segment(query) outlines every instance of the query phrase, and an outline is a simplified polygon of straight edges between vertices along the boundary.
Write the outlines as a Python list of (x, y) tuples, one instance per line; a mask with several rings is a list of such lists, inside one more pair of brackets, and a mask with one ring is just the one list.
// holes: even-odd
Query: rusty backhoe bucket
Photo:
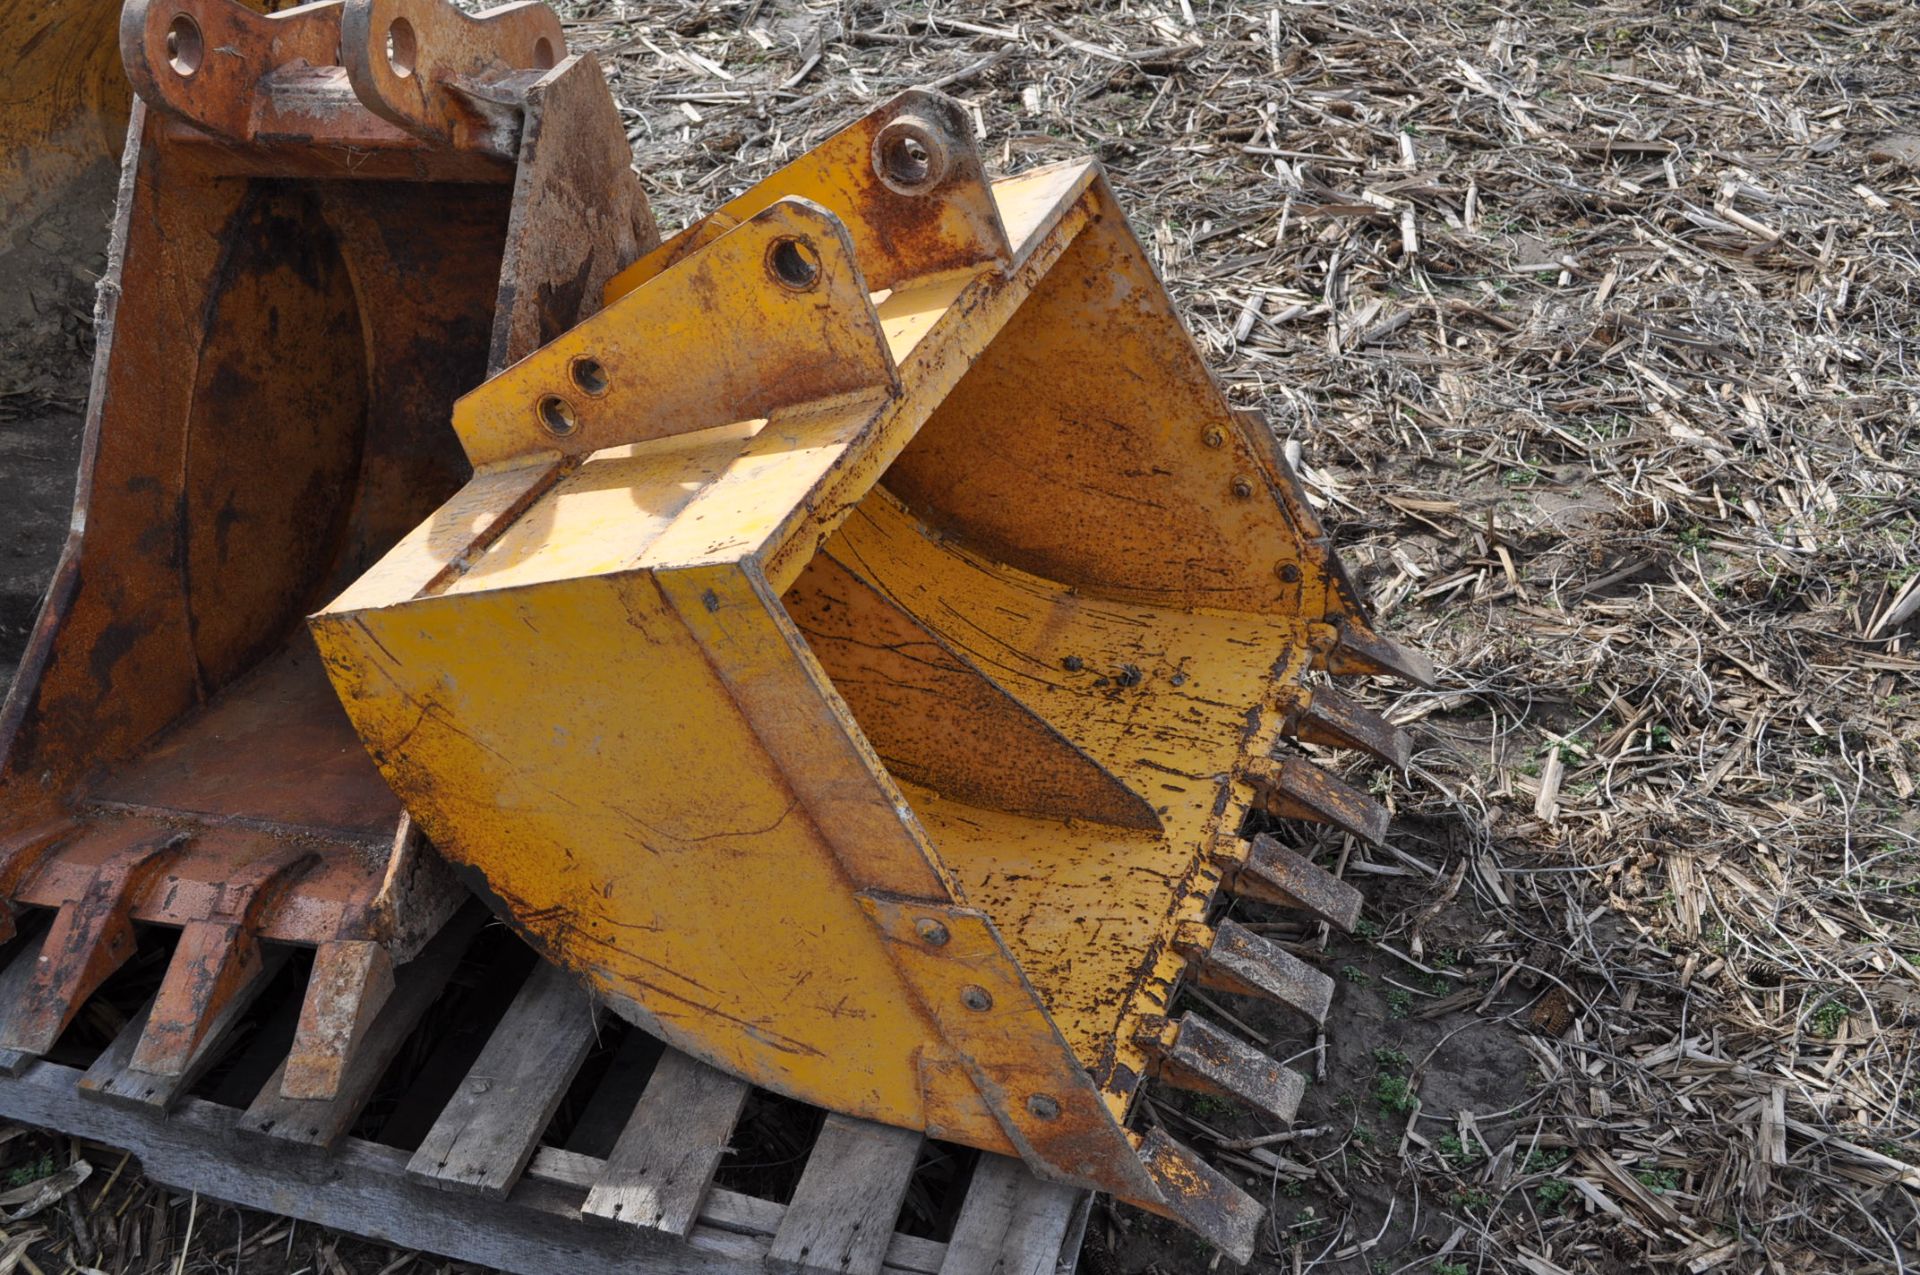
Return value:
[(55, 1045), (83, 1001), (135, 951), (137, 924), (181, 932), (133, 1064), (171, 1093), (293, 944), (319, 949), (284, 1093), (324, 1097), (404, 962), (465, 896), (415, 834), (334, 700), (302, 620), (463, 484), (470, 471), (447, 418), (457, 395), (596, 309), (601, 284), (657, 242), (610, 95), (594, 62), (566, 56), (558, 21), (540, 5), (512, 5), (475, 20), (440, 0), (330, 0), (265, 17), (231, 0), (130, 0), (121, 18), (119, 49), (136, 92), (101, 316), (73, 531), (0, 719), (0, 936), (38, 945), (39, 960), (12, 960), (0, 998), (0, 1063), (16, 1068)]
[(1306, 682), (1309, 670), (1427, 677), (1424, 663), (1373, 630), (1267, 427), (1224, 402), (1093, 161), (1064, 163), (989, 183), (957, 103), (912, 90), (665, 244), (611, 282), (605, 309), (460, 400), (453, 421), (476, 477), (311, 622), (339, 696), (388, 780), (441, 851), (468, 868), (501, 913), (633, 1022), (714, 1065), (814, 1104), (1022, 1158), (1038, 1172), (1177, 1217), (1243, 1260), (1253, 1246), (1260, 1206), (1160, 1129), (1129, 1127), (1145, 1079), (1229, 1093), (1288, 1120), (1303, 1081), (1218, 1025), (1168, 1014), (1182, 980), (1281, 1000), (1318, 1020), (1330, 1004), (1328, 977), (1215, 911), (1224, 887), (1353, 924), (1360, 899), (1347, 885), (1242, 826), (1256, 808), (1379, 838), (1386, 810), (1309, 762), (1290, 740), (1359, 747), (1403, 763), (1406, 741), (1391, 725)]
[[(9, 284), (0, 295), (0, 340), (17, 334), (58, 305), (62, 293), (78, 297), (94, 263), (104, 257), (133, 95), (121, 60), (118, 33), (123, 0), (0, 0), (0, 27), (9, 37), (0, 51), (0, 274)], [(254, 10), (288, 7), (286, 0), (244, 0)]]
[[(110, 190), (109, 172), (114, 166), (125, 138), (131, 94), (121, 67), (116, 36), (121, 0), (0, 0), (0, 28), (9, 33), (5, 49), (0, 49), (0, 253), (9, 246), (10, 232), (66, 198), (70, 190), (95, 178)], [(104, 206), (97, 211), (102, 221), (108, 213)]]

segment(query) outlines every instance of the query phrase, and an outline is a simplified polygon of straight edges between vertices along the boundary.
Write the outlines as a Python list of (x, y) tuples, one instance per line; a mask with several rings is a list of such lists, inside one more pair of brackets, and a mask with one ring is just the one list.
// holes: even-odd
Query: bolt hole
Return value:
[(394, 73), (401, 78), (409, 78), (414, 74), (417, 62), (417, 40), (411, 24), (404, 18), (398, 18), (389, 26), (386, 38), (386, 52), (388, 61)]
[(571, 378), (576, 386), (583, 392), (592, 396), (599, 396), (606, 392), (610, 384), (608, 376), (603, 366), (592, 358), (582, 357), (573, 361), (570, 370)]
[(774, 242), (768, 254), (769, 269), (775, 279), (783, 286), (798, 291), (809, 290), (817, 283), (820, 273), (819, 257), (805, 240), (785, 236)]
[(949, 144), (943, 132), (928, 121), (916, 116), (903, 115), (884, 126), (875, 137), (871, 160), (882, 183), (899, 194), (917, 195), (936, 185), (946, 177), (950, 165)]
[(168, 28), (166, 36), (166, 53), (170, 67), (182, 77), (191, 77), (200, 67), (203, 55), (203, 39), (197, 23), (187, 14), (182, 13), (175, 16)]
[(909, 136), (902, 136), (895, 139), (886, 151), (886, 160), (890, 176), (902, 185), (917, 186), (925, 183), (931, 170), (932, 154), (920, 138)]
[(542, 36), (534, 45), (533, 58), (535, 68), (544, 70), (552, 68), (555, 64), (555, 55), (554, 48), (550, 40)]
[(572, 434), (577, 427), (577, 421), (570, 405), (562, 398), (556, 395), (547, 395), (540, 400), (537, 407), (538, 416), (544, 428), (554, 435), (563, 437)]

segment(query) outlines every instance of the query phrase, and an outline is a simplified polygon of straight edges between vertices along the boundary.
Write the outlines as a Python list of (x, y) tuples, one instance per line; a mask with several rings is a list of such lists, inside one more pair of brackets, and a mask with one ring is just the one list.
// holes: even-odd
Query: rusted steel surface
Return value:
[(1195, 1152), (1154, 1127), (1139, 1138), (1139, 1156), (1168, 1204), (1166, 1211), (1182, 1220), (1194, 1232), (1223, 1250), (1232, 1261), (1243, 1263), (1252, 1257), (1254, 1238), (1266, 1214), (1263, 1206), (1224, 1175), (1207, 1164)]
[(1333, 983), (1330, 977), (1273, 942), (1230, 919), (1222, 919), (1217, 929), (1197, 924), (1183, 925), (1174, 942), (1193, 962), (1188, 975), (1199, 985), (1272, 1000), (1288, 1005), (1316, 1023), (1324, 1021), (1332, 1000)]
[(491, 148), (511, 157), (518, 146), (519, 94), (495, 82), (516, 72), (552, 70), (567, 51), (558, 16), (538, 0), (519, 0), (474, 16), (440, 0), (351, 0), (340, 13), (340, 51), (354, 95), (365, 107), (413, 136), (461, 148)]
[(0, 1010), (0, 1038), (28, 1054), (47, 1048), (82, 998), (127, 957), (136, 921), (180, 927), (182, 935), (132, 1066), (143, 1075), (177, 1078), (266, 971), (263, 943), (318, 945), (320, 976), (292, 1058), (296, 1090), (324, 1097), (392, 985), (392, 967), (410, 958), (465, 897), (444, 864), (411, 826), (333, 696), (302, 620), (456, 490), (471, 471), (449, 419), (454, 399), (483, 379), (496, 348), (519, 354), (596, 310), (604, 281), (658, 242), (610, 96), (594, 62), (568, 55), (552, 12), (527, 3), (471, 17), (443, 0), (344, 0), (264, 16), (230, 0), (128, 0), (119, 47), (135, 91), (72, 533), (0, 718), (0, 894), (7, 906), (57, 909), (36, 977)]
[(1223, 838), (1217, 847), (1216, 860), (1222, 863), (1228, 888), (1238, 894), (1279, 906), (1300, 909), (1346, 932), (1351, 932), (1358, 920), (1365, 899), (1358, 890), (1263, 833), (1248, 842), (1237, 838)]
[(156, 1005), (151, 1001), (138, 1011), (81, 1078), (76, 1087), (83, 1098), (128, 1109), (164, 1112), (174, 1108), (192, 1089), (220, 1055), (243, 1016), (291, 958), (291, 949), (278, 947), (266, 950), (255, 976), (231, 996), (223, 1000), (215, 1016), (201, 1034), (201, 1041), (180, 1071), (163, 1074), (134, 1069), (130, 1063), (150, 1023)]
[(319, 945), (279, 1091), (289, 1099), (326, 1099), (338, 1092), (348, 1062), (395, 990), (394, 963), (385, 945), (365, 940), (336, 940)]
[(1305, 1092), (1306, 1080), (1265, 1053), (1190, 1012), (1177, 1021), (1158, 1024), (1153, 1036), (1155, 1050), (1161, 1055), (1159, 1079), (1175, 1087), (1246, 1103), (1282, 1123), (1291, 1121)]
[(186, 835), (170, 829), (129, 825), (116, 830), (119, 835), (85, 881), (84, 889), (65, 897), (43, 942), (35, 969), (0, 1022), (0, 1048), (40, 1055), (50, 1048), (85, 1000), (135, 952), (132, 903), (184, 848)]
[(1327, 687), (1302, 688), (1286, 721), (1288, 733), (1304, 741), (1334, 748), (1359, 749), (1396, 768), (1405, 769), (1411, 759), (1412, 748), (1410, 736), (1387, 721)]
[(473, 17), (440, 0), (348, 0), (342, 4), (307, 4), (277, 14), (259, 15), (233, 0), (128, 0), (119, 28), (122, 59), (137, 95), (169, 121), (163, 133), (189, 149), (209, 139), (227, 144), (223, 152), (200, 150), (202, 161), (266, 175), (276, 170), (319, 175), (506, 182), (513, 179), (526, 90), (566, 54), (558, 20), (543, 4), (522, 2)]
[[(1369, 623), (1348, 613), (1333, 620), (1337, 636), (1324, 661), (1327, 670), (1337, 676), (1388, 675), (1418, 686), (1431, 687), (1435, 681), (1435, 673), (1431, 662), (1424, 654), (1373, 631)], [(1352, 587), (1340, 571), (1339, 586), (1345, 596), (1353, 596)]]
[(596, 59), (581, 54), (529, 86), (490, 345), (489, 376), (527, 356), (599, 310), (606, 285), (616, 273), (659, 242), (659, 232), (638, 181), (619, 178), (632, 162), (623, 126)]
[(607, 290), (610, 303), (714, 242), (720, 236), (784, 198), (803, 198), (822, 204), (853, 229), (859, 271), (870, 290), (892, 289), (907, 281), (1004, 263), (1013, 253), (964, 108), (951, 97), (911, 88), (659, 246), (616, 277)]
[[(92, 785), (88, 795), (91, 808), (192, 814), (214, 823), (275, 830), (285, 834), (351, 835), (379, 849), (400, 816), (400, 806), (369, 762), (321, 674), (316, 653), (305, 643), (289, 644), (224, 687), (201, 709), (158, 738), (139, 758)], [(296, 789), (286, 782), (292, 774), (305, 780)]]
[(114, 30), (120, 7), (118, 0), (7, 0), (0, 4), (0, 28), (8, 33), (0, 52), (0, 245), (5, 243), (13, 228), (25, 224), (60, 201), (66, 192), (90, 173), (113, 163), (125, 131), (130, 96), (115, 53)]
[(1249, 764), (1245, 776), (1260, 791), (1265, 809), (1279, 817), (1325, 823), (1375, 845), (1383, 844), (1392, 819), (1389, 810), (1368, 795), (1300, 757), (1260, 758)]
[(188, 922), (183, 929), (129, 1066), (156, 1075), (181, 1075), (226, 1006), (265, 971), (258, 932), (261, 917), (280, 896), (320, 863), (320, 856), (311, 850), (255, 835), (238, 839), (252, 842), (253, 859), (242, 862), (220, 887), (219, 898), (205, 918)]
[(77, 822), (69, 818), (59, 818), (17, 834), (10, 840), (0, 844), (0, 899), (4, 899), (4, 906), (0, 906), (0, 942), (11, 941), (18, 932), (19, 890), (22, 882), (33, 877), (44, 861), (67, 841), (78, 827)]

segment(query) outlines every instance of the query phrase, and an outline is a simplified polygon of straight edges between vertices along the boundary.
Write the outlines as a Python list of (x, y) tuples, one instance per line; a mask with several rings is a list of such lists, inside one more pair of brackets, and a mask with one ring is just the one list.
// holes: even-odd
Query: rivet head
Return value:
[(1052, 1121), (1060, 1116), (1060, 1105), (1053, 1096), (1045, 1094), (1033, 1094), (1027, 1100), (1027, 1109), (1035, 1118), (1045, 1121)]
[(963, 1005), (971, 1011), (984, 1012), (992, 1007), (993, 999), (990, 993), (984, 988), (977, 985), (968, 985), (962, 989), (960, 996)]
[(1226, 440), (1224, 431), (1218, 427), (1210, 427), (1205, 431), (1203, 438), (1204, 444), (1210, 448), (1218, 448), (1224, 445)]
[(947, 926), (932, 918), (919, 918), (914, 925), (919, 938), (928, 945), (937, 947), (944, 946), (949, 942), (950, 936)]
[(1278, 565), (1276, 569), (1279, 579), (1285, 583), (1292, 584), (1300, 582), (1302, 574), (1298, 565), (1290, 562), (1286, 562)]
[(1251, 498), (1254, 492), (1254, 486), (1251, 480), (1244, 476), (1236, 476), (1232, 482), (1232, 492), (1237, 498), (1244, 499)]

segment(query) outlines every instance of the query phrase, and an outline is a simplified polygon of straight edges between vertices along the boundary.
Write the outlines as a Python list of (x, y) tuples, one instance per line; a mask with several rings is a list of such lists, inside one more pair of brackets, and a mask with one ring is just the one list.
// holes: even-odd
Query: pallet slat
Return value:
[[(170, 1113), (75, 1101), (78, 1070), (39, 1060), (17, 1079), (0, 1084), (0, 1116), (131, 1151), (154, 1182), (247, 1207), (294, 1215), (307, 1222), (525, 1275), (565, 1270), (574, 1275), (765, 1275), (763, 1260), (786, 1209), (781, 1205), (715, 1189), (697, 1227), (683, 1240), (644, 1228), (580, 1224), (579, 1207), (586, 1187), (601, 1174), (602, 1161), (545, 1147), (505, 1204), (423, 1185), (406, 1174), (407, 1153), (350, 1137), (334, 1152), (234, 1138), (238, 1110), (188, 1096)], [(896, 1233), (888, 1245), (884, 1275), (937, 1275), (945, 1245)]]
[(429, 1187), (406, 1175), (407, 1153), (349, 1137), (330, 1156), (315, 1149), (234, 1137), (237, 1110), (189, 1097), (169, 1115), (75, 1099), (78, 1071), (42, 1061), (0, 1088), (0, 1115), (132, 1151), (150, 1178), (172, 1188), (275, 1213), (291, 1213), (314, 1224), (527, 1275), (566, 1271), (576, 1275), (760, 1275), (766, 1239), (702, 1226), (684, 1242), (641, 1229), (581, 1225), (577, 1209), (583, 1191), (532, 1178), (519, 1185), (508, 1204)]
[(640, 1029), (630, 1029), (613, 1052), (600, 1080), (576, 1115), (564, 1149), (604, 1160), (612, 1151), (666, 1047)]
[(834, 1271), (850, 1275), (873, 1275), (881, 1268), (924, 1139), (922, 1134), (835, 1114), (828, 1115), (768, 1254), (768, 1263), (777, 1269)]
[[(506, 1157), (485, 1166), (502, 1188), (423, 1178), (408, 1151), (356, 1137), (259, 1137), (262, 1110), (334, 1109), (335, 1103), (293, 1103), (280, 1097), (277, 1072), (249, 1110), (187, 1095), (191, 1074), (163, 1108), (144, 1094), (83, 1101), (81, 1085), (97, 1090), (124, 1076), (149, 1015), (135, 1015), (88, 1073), (39, 1058), (0, 1082), (0, 1117), (119, 1147), (138, 1157), (151, 1180), (167, 1186), (522, 1275), (562, 1269), (587, 1275), (763, 1275), (767, 1269), (828, 1269), (840, 1275), (962, 1275), (976, 1269), (1035, 1275), (1072, 1260), (1085, 1210), (1083, 1192), (1063, 1244), (1053, 1212), (1034, 1200), (1055, 1190), (1034, 1183), (1014, 1161), (998, 1168), (1010, 1181), (967, 1200), (952, 1245), (897, 1232), (897, 1218), (923, 1142), (919, 1134), (830, 1115), (790, 1206), (712, 1186), (712, 1174), (749, 1087), (668, 1050), (645, 1088), (673, 1136), (645, 1138), (637, 1113), (615, 1142), (606, 1130), (591, 1145), (645, 1144), (647, 1165), (679, 1164), (670, 1176), (650, 1166), (628, 1182), (659, 1179), (680, 1230), (587, 1222), (585, 1196), (623, 1181), (608, 1159), (537, 1143), (557, 1102), (581, 1067), (596, 1024), (591, 1005), (564, 976), (541, 965), (527, 982), (448, 1106), (451, 1113), (479, 1079), (508, 1093), (511, 1118), (487, 1135), (487, 1119), (465, 1121), (449, 1143), (457, 1150), (483, 1143)], [(389, 1012), (410, 985), (422, 1006), (437, 997), (480, 926), (477, 915), (455, 923), (403, 970)], [(222, 1024), (192, 1061), (193, 1076), (231, 1050), (231, 1024)], [(412, 1012), (379, 1062), (355, 1056), (373, 1084), (420, 1018)], [(367, 1099), (363, 1091), (345, 1104), (342, 1132)], [(614, 1120), (630, 1099), (607, 1103), (602, 1122)], [(254, 1062), (256, 1079), (276, 1060), (267, 1052)], [(289, 1030), (294, 1001), (280, 1007), (281, 1031)], [(969, 1265), (948, 1264), (956, 1245)], [(30, 942), (13, 954), (31, 960)]]
[(604, 1175), (589, 1193), (583, 1213), (685, 1236), (697, 1218), (751, 1086), (673, 1049), (664, 1052), (607, 1162)]
[(599, 1012), (572, 975), (544, 962), (534, 970), (408, 1165), (408, 1173), (418, 1180), (450, 1190), (503, 1199), (523, 1171), (595, 1037)]
[[(46, 937), (45, 926), (26, 940), (0, 973), (0, 1015), (8, 1012), (17, 1002), (40, 957)], [(0, 1076), (11, 1077), (17, 1075), (38, 1056), (22, 1050), (0, 1049)]]
[(1021, 1163), (1008, 1157), (982, 1154), (974, 1173), (938, 1275), (1053, 1275), (1084, 1192), (1060, 1184), (1037, 1181)]

